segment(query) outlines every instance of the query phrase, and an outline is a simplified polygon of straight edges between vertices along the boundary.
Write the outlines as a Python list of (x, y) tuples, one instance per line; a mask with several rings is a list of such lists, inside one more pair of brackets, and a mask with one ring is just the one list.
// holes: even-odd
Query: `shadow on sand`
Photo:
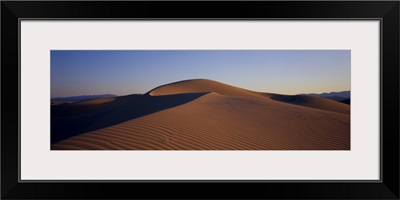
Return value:
[(208, 93), (186, 93), (184, 94), (180, 94), (161, 96), (150, 96), (149, 94), (139, 95), (131, 95), (118, 97), (113, 101), (105, 103), (94, 105), (64, 104), (51, 107), (51, 145), (61, 140), (83, 133), (107, 127), (163, 110), (175, 107), (192, 101)]

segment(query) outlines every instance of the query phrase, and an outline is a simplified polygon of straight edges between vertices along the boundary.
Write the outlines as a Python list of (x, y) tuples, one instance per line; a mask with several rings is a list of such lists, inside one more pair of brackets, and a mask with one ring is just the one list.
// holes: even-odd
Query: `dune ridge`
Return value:
[[(96, 121), (103, 124), (108, 121), (133, 112), (146, 105), (134, 106), (143, 102), (157, 104), (165, 102), (167, 98), (173, 97), (172, 102), (189, 94), (197, 94), (196, 98), (192, 98), (179, 104), (150, 112), (131, 119), (127, 118), (120, 122), (115, 124), (80, 134), (52, 144), (52, 150), (350, 150), (350, 106), (338, 102), (321, 100), (320, 98), (305, 98), (301, 96), (293, 96), (255, 92), (204, 79), (194, 79), (160, 86), (137, 98), (145, 100), (131, 100), (127, 97), (123, 103), (119, 97), (112, 101), (105, 101), (104, 105), (111, 107), (120, 101), (120, 105)], [(104, 102), (100, 100), (96, 102)]]
[(160, 86), (148, 92), (149, 95), (154, 96), (158, 96), (175, 94), (188, 93), (211, 92), (213, 92), (224, 95), (235, 96), (247, 97), (252, 98), (264, 98), (263, 96), (252, 91), (236, 87), (215, 81), (206, 79), (193, 79), (189, 80), (186, 80), (172, 83)]

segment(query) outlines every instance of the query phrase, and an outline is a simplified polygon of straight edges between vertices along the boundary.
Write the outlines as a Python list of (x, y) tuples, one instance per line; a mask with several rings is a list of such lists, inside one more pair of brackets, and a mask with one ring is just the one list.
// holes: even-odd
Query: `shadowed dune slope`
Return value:
[(191, 93), (189, 94), (179, 94), (173, 95), (152, 97), (148, 95), (131, 95), (119, 97), (111, 99), (100, 99), (90, 100), (68, 104), (57, 105), (51, 106), (51, 144), (72, 136), (118, 124), (126, 121), (166, 109), (184, 104), (193, 100), (205, 94), (206, 93)]
[[(52, 145), (52, 149), (58, 150), (69, 149), (81, 150), (85, 149), (92, 150), (228, 150), (350, 150), (350, 115), (341, 113), (295, 105), (266, 98), (249, 98), (245, 95), (231, 95), (237, 92), (233, 90), (227, 91), (221, 91), (204, 94), (186, 103), (173, 107), (168, 108), (132, 119), (104, 128), (92, 131), (69, 138)], [(150, 95), (167, 95), (186, 91), (179, 87), (173, 87), (175, 91), (159, 90)], [(109, 115), (114, 118), (117, 115)]]
[(271, 96), (271, 99), (278, 101), (292, 104), (296, 105), (309, 107), (319, 109), (336, 112), (347, 114), (350, 114), (350, 106), (337, 101), (325, 98), (312, 96), (294, 95), (275, 95), (267, 94), (267, 96)]

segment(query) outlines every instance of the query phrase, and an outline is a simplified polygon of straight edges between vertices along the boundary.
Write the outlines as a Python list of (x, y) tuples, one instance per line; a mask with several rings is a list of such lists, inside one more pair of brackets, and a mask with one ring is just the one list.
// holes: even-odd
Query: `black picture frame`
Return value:
[[(177, 1), (173, 2), (161, 1), (149, 1), (145, 2), (133, 1), (7, 1), (1, 1), (1, 144), (1, 199), (203, 199), (207, 198), (222, 199), (361, 199), (399, 199), (399, 52), (399, 13), (400, 3), (396, 1), (255, 1), (250, 2), (230, 1), (213, 2), (209, 1), (193, 2)], [(359, 19), (381, 19), (381, 76), (382, 80), (381, 91), (381, 129), (382, 133), (381, 144), (381, 181), (375, 182), (362, 181), (354, 182), (339, 181), (331, 182), (288, 182), (284, 181), (266, 182), (262, 181), (252, 182), (219, 181), (137, 182), (55, 182), (51, 183), (25, 182), (19, 182), (19, 115), (20, 111), (19, 98), (19, 23), (21, 18), (26, 19), (153, 19), (205, 20), (226, 19), (314, 19), (334, 19), (338, 20)]]

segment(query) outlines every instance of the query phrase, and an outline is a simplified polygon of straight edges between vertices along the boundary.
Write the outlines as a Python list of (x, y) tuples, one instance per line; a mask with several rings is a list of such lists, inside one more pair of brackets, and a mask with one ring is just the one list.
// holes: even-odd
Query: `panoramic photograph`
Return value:
[(350, 120), (351, 50), (345, 50), (52, 50), (51, 54), (50, 135), (51, 150), (350, 150)]

